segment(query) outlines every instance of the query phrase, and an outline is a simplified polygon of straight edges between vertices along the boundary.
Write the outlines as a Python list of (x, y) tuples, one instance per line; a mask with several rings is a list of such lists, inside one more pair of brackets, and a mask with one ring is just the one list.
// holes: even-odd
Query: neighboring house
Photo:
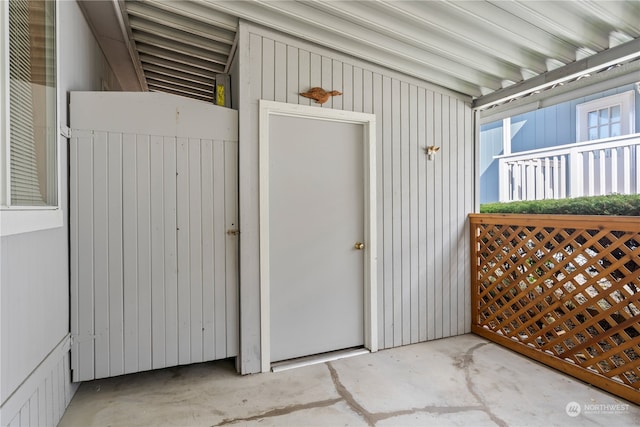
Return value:
[[(576, 98), (571, 100), (482, 125), (480, 132), (480, 204), (501, 201), (528, 200), (619, 193), (633, 194), (640, 193), (638, 170), (640, 135), (635, 134), (640, 130), (640, 83), (634, 83)], [(574, 160), (581, 171), (571, 170)], [(570, 159), (572, 152), (577, 159)]]
[[(0, 5), (0, 425), (56, 425), (73, 395), (78, 381), (234, 356), (239, 374), (265, 372), (275, 360), (275, 337), (297, 348), (275, 318), (307, 338), (337, 349), (323, 325), (354, 308), (349, 329), (334, 321), (334, 328), (355, 330), (356, 345), (373, 351), (467, 333), (471, 330), (471, 283), (469, 213), (478, 210), (477, 136), (480, 124), (516, 115), (514, 108), (540, 96), (531, 93), (565, 82), (569, 88), (580, 75), (598, 71), (606, 90), (632, 83), (640, 68), (640, 26), (628, 16), (637, 16), (638, 2), (618, 2), (602, 11), (600, 3), (426, 2), (79, 1), (9, 0)], [(337, 307), (323, 285), (292, 303), (289, 298), (300, 277), (312, 271), (340, 273), (333, 263), (348, 258), (357, 307)], [(90, 102), (72, 118), (70, 100), (83, 98), (116, 102), (107, 119), (118, 117), (120, 123), (162, 125), (162, 133), (72, 127), (80, 115), (89, 122), (97, 116)], [(189, 108), (209, 128), (228, 132), (222, 141), (182, 135), (180, 141), (167, 129), (190, 123)], [(167, 116), (150, 116), (150, 107), (122, 117), (117, 102), (134, 108), (141, 99), (178, 106)], [(232, 110), (212, 105), (220, 80), (215, 74), (230, 76)], [(298, 95), (316, 86), (343, 92), (321, 106)], [(305, 314), (322, 300), (318, 333), (308, 333)], [(320, 250), (315, 242), (338, 236), (348, 242), (337, 250)], [(238, 122), (208, 120), (214, 109), (222, 109)], [(343, 207), (358, 221), (348, 223), (332, 216)], [(314, 187), (299, 179), (309, 168), (317, 172)], [(289, 215), (291, 205), (317, 216)], [(324, 215), (311, 208), (321, 194)], [(301, 197), (316, 193), (298, 205), (288, 185)], [(272, 139), (292, 143), (271, 150)], [(336, 225), (318, 227), (318, 216)], [(309, 141), (318, 152), (299, 148)], [(109, 91), (98, 96), (75, 91)], [(286, 284), (275, 297), (276, 281)], [(603, 71), (620, 63), (618, 71)]]

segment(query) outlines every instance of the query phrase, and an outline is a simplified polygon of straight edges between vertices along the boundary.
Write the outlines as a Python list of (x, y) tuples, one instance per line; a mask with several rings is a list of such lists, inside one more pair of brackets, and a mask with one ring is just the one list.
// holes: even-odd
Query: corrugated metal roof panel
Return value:
[[(232, 56), (239, 17), (406, 73), (476, 98), (491, 95), (492, 102), (504, 95), (514, 97), (514, 87), (536, 79), (570, 74), (572, 64), (581, 64), (581, 60), (625, 43), (632, 43), (640, 37), (640, 2), (636, 1), (419, 1), (388, 0), (370, 1), (337, 1), (315, 0), (289, 1), (224, 1), (220, 0), (180, 1), (155, 0), (141, 1), (121, 1), (123, 19), (137, 56), (136, 60), (152, 90), (170, 90), (179, 93), (185, 87), (184, 96), (213, 96), (213, 85), (209, 95), (202, 95), (202, 86), (210, 85), (215, 74), (227, 70)], [(617, 49), (627, 54), (624, 60), (629, 61), (629, 49)], [(158, 82), (162, 75), (166, 75), (161, 86)]]
[(214, 98), (215, 74), (224, 72), (228, 67), (233, 51), (238, 25), (238, 18), (219, 11), (212, 10), (196, 2), (136, 1), (127, 0), (123, 4), (122, 16), (129, 35), (137, 54), (138, 68), (142, 70), (148, 89), (152, 91), (163, 91), (212, 102)]

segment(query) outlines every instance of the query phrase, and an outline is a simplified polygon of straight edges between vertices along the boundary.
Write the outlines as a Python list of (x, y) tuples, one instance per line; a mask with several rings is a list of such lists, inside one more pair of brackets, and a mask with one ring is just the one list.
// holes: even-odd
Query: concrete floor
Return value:
[[(437, 426), (640, 426), (640, 408), (476, 336), (465, 335), (274, 373), (240, 376), (235, 373), (233, 363), (228, 360), (181, 367), (83, 383), (60, 423), (60, 427), (77, 426)], [(571, 401), (580, 405), (581, 412), (576, 416), (569, 416), (566, 410)]]

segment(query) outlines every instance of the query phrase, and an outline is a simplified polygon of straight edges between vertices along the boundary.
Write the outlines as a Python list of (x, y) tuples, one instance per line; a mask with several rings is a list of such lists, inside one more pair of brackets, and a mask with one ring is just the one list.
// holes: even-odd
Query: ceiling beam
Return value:
[[(485, 1), (469, 1), (465, 2), (455, 1), (446, 3), (450, 7), (457, 10), (460, 17), (479, 22), (487, 31), (494, 33), (498, 37), (510, 43), (515, 43), (523, 49), (538, 52), (548, 58), (563, 62), (564, 64), (575, 61), (575, 54), (576, 46), (532, 24), (522, 17), (514, 15), (495, 5)], [(490, 52), (492, 56), (496, 52)]]
[(143, 43), (137, 43), (137, 47), (139, 52), (187, 65), (193, 67), (195, 67), (206, 70), (217, 71), (224, 68), (223, 64), (207, 61), (186, 55), (170, 50), (164, 49), (160, 47)]
[(213, 96), (204, 96), (197, 94), (191, 93), (187, 94), (183, 91), (174, 89), (151, 83), (149, 86), (149, 90), (152, 92), (159, 92), (172, 94), (180, 96), (192, 98), (201, 101), (210, 103), (213, 102)]
[(149, 85), (153, 87), (160, 88), (168, 89), (172, 90), (176, 92), (180, 92), (184, 96), (188, 96), (193, 95), (198, 96), (205, 99), (213, 99), (213, 87), (210, 92), (208, 91), (201, 91), (197, 89), (193, 88), (188, 88), (168, 82), (155, 80), (156, 79), (149, 78)]
[(391, 13), (398, 14), (409, 22), (415, 22), (424, 27), (438, 31), (470, 48), (476, 49), (484, 54), (497, 57), (502, 61), (513, 64), (519, 68), (525, 68), (540, 72), (545, 72), (545, 58), (540, 55), (536, 55), (531, 52), (514, 45), (504, 38), (484, 32), (481, 27), (471, 21), (466, 22), (464, 26), (460, 25), (460, 20), (451, 14), (447, 14), (437, 7), (445, 7), (437, 2), (387, 2), (372, 3), (372, 6)]
[(400, 42), (417, 47), (455, 62), (465, 67), (481, 71), (496, 78), (520, 79), (519, 67), (485, 54), (477, 50), (470, 50), (461, 43), (434, 30), (429, 27), (407, 20), (395, 13), (390, 13), (371, 7), (364, 8), (357, 2), (329, 2), (321, 0), (314, 0), (308, 3), (310, 7), (347, 19), (351, 22), (374, 31), (380, 32)]
[(174, 70), (209, 79), (215, 79), (215, 74), (218, 72), (222, 72), (223, 68), (220, 66), (205, 69), (198, 67), (192, 67), (187, 64), (183, 64), (182, 62), (177, 62), (166, 58), (162, 58), (148, 54), (141, 53), (140, 58), (143, 64), (143, 67), (150, 64)]
[(573, 6), (577, 8), (581, 8), (593, 16), (600, 17), (619, 31), (624, 32), (634, 38), (640, 37), (640, 2), (636, 1), (627, 2), (615, 1), (604, 2), (601, 0), (587, 1), (574, 2)]
[(525, 95), (540, 90), (547, 88), (556, 84), (565, 82), (586, 74), (592, 73), (620, 63), (624, 63), (635, 59), (640, 58), (640, 38), (609, 49), (575, 62), (498, 91), (480, 97), (474, 101), (473, 107), (477, 109), (484, 109)]
[(137, 31), (133, 31), (133, 35), (136, 43), (142, 43), (155, 46), (161, 48), (187, 56), (189, 56), (214, 63), (222, 64), (226, 64), (228, 55), (221, 54), (216, 52), (208, 51), (190, 44), (170, 39), (160, 36)]
[(603, 31), (596, 26), (592, 20), (587, 20), (575, 13), (574, 2), (548, 1), (528, 1), (524, 2), (500, 1), (493, 4), (517, 16), (526, 16), (528, 21), (532, 24), (550, 33), (572, 41), (578, 47), (587, 47), (598, 52), (608, 48), (608, 31)]
[(188, 81), (201, 84), (206, 85), (213, 87), (216, 79), (212, 77), (210, 78), (197, 75), (190, 72), (184, 72), (173, 68), (169, 68), (151, 63), (145, 63), (142, 57), (143, 66), (145, 73), (152, 72), (169, 76), (185, 81)]
[[(192, 34), (222, 43), (232, 45), (235, 37), (235, 30), (230, 30), (226, 28), (219, 28), (208, 22), (202, 21), (189, 16), (183, 16), (173, 8), (168, 11), (156, 7), (152, 4), (139, 2), (129, 2), (127, 5), (127, 11), (130, 15), (163, 25), (170, 28)], [(237, 30), (237, 22), (235, 27)]]
[(153, 81), (169, 83), (189, 90), (200, 91), (207, 94), (212, 94), (214, 85), (207, 85), (184, 80), (177, 78), (164, 74), (158, 73), (151, 71), (147, 71), (146, 76), (148, 81)]
[(484, 124), (543, 108), (593, 94), (598, 92), (602, 92), (637, 82), (640, 75), (640, 61), (634, 61), (624, 65), (594, 74), (588, 78), (574, 80), (562, 85), (524, 97), (480, 111), (480, 119), (479, 124)]
[(332, 15), (304, 4), (296, 2), (274, 2), (264, 1), (260, 4), (282, 15), (289, 15), (290, 19), (294, 19), (305, 24), (308, 29), (315, 28), (340, 34), (344, 39), (350, 39), (364, 45), (363, 50), (371, 50), (375, 49), (399, 56), (417, 63), (422, 66), (445, 71), (450, 75), (464, 81), (471, 82), (479, 82), (480, 85), (496, 89), (500, 87), (500, 79), (483, 71), (463, 66), (459, 63), (439, 55), (435, 55), (422, 49), (395, 40), (376, 30), (369, 29), (339, 16)]
[[(215, 10), (220, 10), (247, 20), (288, 34), (293, 36), (325, 46), (332, 46), (344, 53), (383, 66), (392, 68), (397, 71), (470, 96), (480, 96), (481, 92), (478, 85), (456, 75), (450, 69), (445, 70), (434, 67), (426, 61), (420, 61), (416, 58), (398, 53), (397, 46), (387, 41), (383, 46), (378, 46), (377, 41), (373, 41), (367, 37), (373, 32), (368, 32), (359, 37), (349, 36), (340, 28), (337, 32), (307, 17), (301, 19), (289, 13), (272, 9), (273, 3), (237, 2), (210, 0), (204, 0), (204, 4)], [(487, 86), (495, 88), (496, 82), (492, 80)], [(294, 2), (284, 2), (277, 5), (289, 5)], [(380, 40), (378, 35), (374, 40)], [(498, 88), (501, 82), (497, 82)]]
[(231, 45), (206, 38), (190, 33), (150, 21), (133, 16), (130, 16), (129, 21), (132, 28), (138, 31), (172, 40), (209, 51), (225, 55), (230, 53)]
[(234, 14), (222, 13), (211, 13), (211, 11), (207, 6), (200, 2), (190, 1), (162, 0), (148, 0), (144, 3), (166, 11), (194, 20), (202, 22), (210, 26), (224, 29), (236, 33), (238, 26), (238, 18)]

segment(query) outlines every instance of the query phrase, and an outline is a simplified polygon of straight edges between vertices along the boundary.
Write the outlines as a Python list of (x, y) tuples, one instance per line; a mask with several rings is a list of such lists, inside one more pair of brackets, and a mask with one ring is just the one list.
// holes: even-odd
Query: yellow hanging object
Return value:
[(216, 104), (220, 106), (225, 106), (225, 89), (224, 85), (216, 85)]

